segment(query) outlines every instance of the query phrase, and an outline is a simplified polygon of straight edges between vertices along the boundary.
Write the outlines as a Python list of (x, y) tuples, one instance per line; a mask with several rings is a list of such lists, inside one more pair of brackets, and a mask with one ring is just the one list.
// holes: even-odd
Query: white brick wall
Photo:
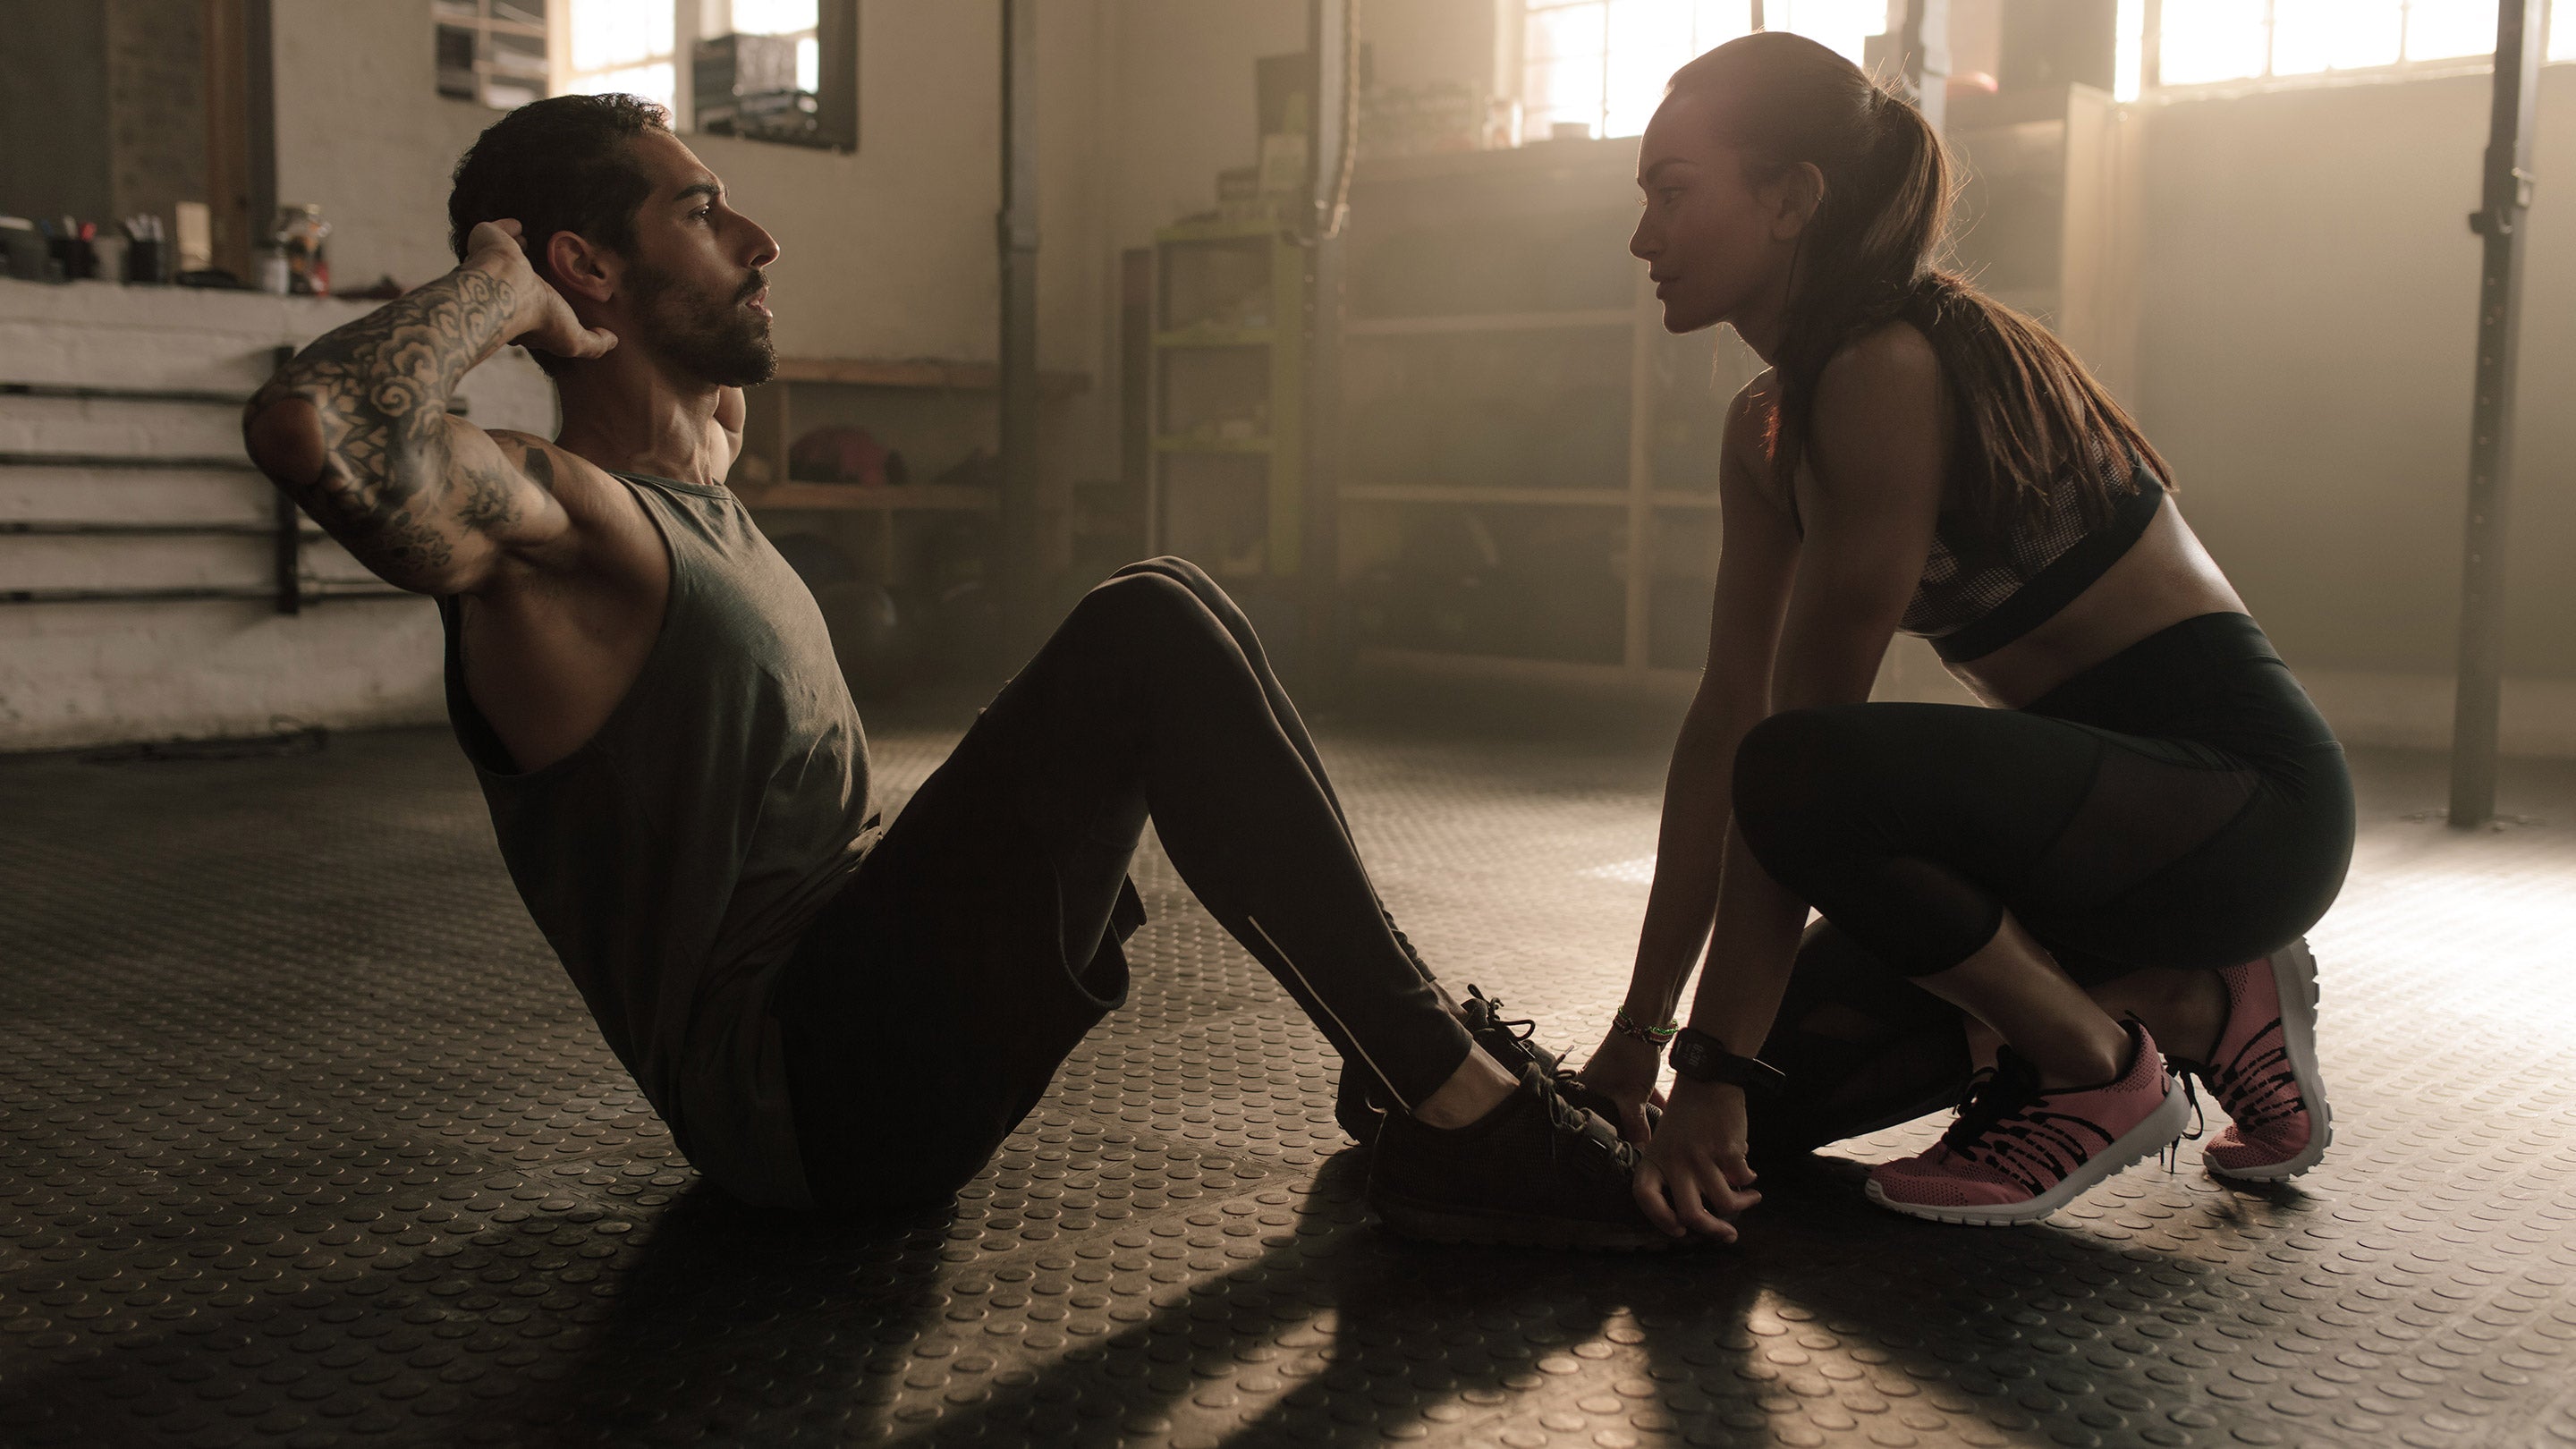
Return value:
[[(319, 603), (283, 617), (267, 602), (0, 604), (0, 750), (266, 731), (277, 718), (345, 727), (440, 719), (438, 623), (427, 600), (402, 598)], [(60, 288), (0, 280), (0, 382), (203, 391), (244, 397), (267, 376), (273, 347), (301, 343), (362, 314), (369, 304), (85, 283)], [(247, 468), (129, 468), (94, 466), (0, 466), (0, 520), (267, 522), (274, 495)], [(242, 458), (236, 409), (220, 405), (0, 395), (0, 454), (70, 454), (93, 458)], [(272, 544), (264, 537), (77, 538), (0, 535), (0, 589), (266, 584)], [(515, 350), (476, 370), (462, 391), (477, 423), (552, 435), (553, 392), (533, 364)], [(317, 538), (305, 547), (308, 577), (363, 580), (363, 570), (337, 546)]]

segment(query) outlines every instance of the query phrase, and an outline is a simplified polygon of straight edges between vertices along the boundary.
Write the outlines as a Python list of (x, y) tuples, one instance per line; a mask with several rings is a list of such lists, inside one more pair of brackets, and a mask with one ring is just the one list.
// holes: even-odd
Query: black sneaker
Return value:
[(1661, 1251), (1679, 1244), (1652, 1226), (1631, 1196), (1637, 1154), (1606, 1121), (1565, 1101), (1554, 1080), (1533, 1067), (1525, 1070), (1516, 1091), (1484, 1119), (1461, 1129), (1431, 1128), (1400, 1112), (1385, 1117), (1372, 1163), (1367, 1199), (1385, 1226), (1400, 1236), (1437, 1242), (1622, 1251)]
[[(1535, 1020), (1504, 1018), (1502, 1003), (1471, 983), (1460, 1013), (1474, 1041), (1514, 1076), (1533, 1066), (1549, 1078), (1559, 1094), (1576, 1107), (1597, 1114), (1616, 1128), (1618, 1117), (1615, 1101), (1586, 1084), (1562, 1063), (1562, 1059), (1534, 1041)], [(1365, 1146), (1373, 1142), (1386, 1106), (1365, 1075), (1344, 1070), (1337, 1084), (1335, 1119), (1355, 1143)], [(1660, 1119), (1660, 1110), (1650, 1103), (1645, 1108), (1650, 1129)], [(1410, 957), (1414, 952), (1399, 930), (1395, 936)]]

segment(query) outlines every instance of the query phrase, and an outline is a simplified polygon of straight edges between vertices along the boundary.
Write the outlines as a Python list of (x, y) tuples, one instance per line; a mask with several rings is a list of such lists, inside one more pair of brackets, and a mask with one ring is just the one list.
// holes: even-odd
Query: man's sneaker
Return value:
[(2188, 1115), (2185, 1093), (2142, 1025), (2129, 1021), (2130, 1061), (2117, 1077), (2097, 1086), (2043, 1090), (2035, 1067), (2008, 1047), (1999, 1052), (1997, 1066), (1976, 1076), (1956, 1121), (1938, 1144), (1920, 1155), (1872, 1168), (1866, 1191), (1872, 1202), (1918, 1217), (1957, 1224), (1998, 1225), (2039, 1220), (2111, 1175), (2178, 1140)]
[(1531, 1066), (1506, 1101), (1478, 1122), (1456, 1130), (1430, 1127), (1401, 1112), (1386, 1116), (1370, 1166), (1369, 1203), (1389, 1230), (1402, 1236), (1438, 1242), (1625, 1251), (1660, 1251), (1678, 1244), (1647, 1221), (1631, 1194), (1637, 1154), (1606, 1121), (1565, 1101), (1551, 1077)]
[[(1556, 1055), (1534, 1041), (1535, 1020), (1504, 1018), (1502, 1003), (1470, 983), (1467, 1000), (1461, 1003), (1461, 1016), (1474, 1041), (1505, 1070), (1515, 1076), (1534, 1066), (1550, 1079), (1559, 1094), (1578, 1107), (1616, 1123), (1616, 1108), (1610, 1099), (1581, 1082)], [(1356, 1144), (1372, 1144), (1386, 1108), (1365, 1072), (1354, 1072), (1345, 1067), (1336, 1086), (1335, 1120)], [(1420, 962), (1410, 943), (1390, 922), (1390, 930), (1407, 955)], [(1660, 1114), (1649, 1104), (1647, 1110), (1650, 1122)]]
[(2294, 1177), (2317, 1165), (2331, 1141), (2331, 1116), (2316, 1058), (2315, 1029), (2319, 993), (2313, 955), (2303, 939), (2266, 958), (2219, 973), (2227, 991), (2228, 1016), (2210, 1063), (2175, 1062), (2207, 1084), (2232, 1124), (2204, 1149), (2204, 1165), (2211, 1174), (2226, 1180), (2273, 1181)]

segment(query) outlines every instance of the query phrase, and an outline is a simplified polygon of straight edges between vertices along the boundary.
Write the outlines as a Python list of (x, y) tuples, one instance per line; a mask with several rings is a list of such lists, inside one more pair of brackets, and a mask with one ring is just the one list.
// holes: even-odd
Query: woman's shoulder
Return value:
[(1916, 322), (1901, 318), (1883, 323), (1851, 339), (1830, 356), (1818, 374), (1816, 397), (1820, 409), (1837, 405), (1869, 405), (1887, 400), (1892, 395), (1940, 389), (1943, 379), (1940, 357), (1929, 336)]

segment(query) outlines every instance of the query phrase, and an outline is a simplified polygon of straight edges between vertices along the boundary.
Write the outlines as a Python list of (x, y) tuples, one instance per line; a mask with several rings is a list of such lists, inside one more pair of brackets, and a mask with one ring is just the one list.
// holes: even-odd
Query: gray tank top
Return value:
[(867, 844), (868, 765), (864, 734), (810, 592), (726, 489), (620, 474), (667, 542), (672, 576), (663, 627), (637, 680), (596, 735), (567, 759), (522, 773), (466, 692), (457, 602), (445, 599), (447, 706), (461, 744), (478, 773), (504, 860), (534, 920), (556, 952), (609, 1043), (694, 1165), (737, 1197), (756, 1204), (810, 1208), (771, 1001), (780, 971), (810, 920), (854, 872)]

